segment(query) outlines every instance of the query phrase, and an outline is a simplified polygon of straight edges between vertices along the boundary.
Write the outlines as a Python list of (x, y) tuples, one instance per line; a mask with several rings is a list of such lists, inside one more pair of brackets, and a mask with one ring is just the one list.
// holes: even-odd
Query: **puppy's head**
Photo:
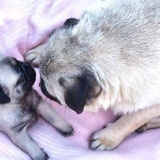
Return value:
[(16, 102), (17, 102), (21, 100), (32, 87), (35, 81), (35, 72), (31, 65), (25, 62), (23, 62), (19, 61), (14, 58), (10, 57), (5, 57), (1, 55), (0, 58), (0, 81), (0, 104), (3, 104), (11, 102), (9, 101)]
[(89, 52), (90, 49), (88, 45), (84, 45), (80, 38), (79, 40), (76, 36), (72, 35), (72, 31), (75, 26), (79, 22), (74, 20), (75, 24), (71, 24), (72, 20), (64, 24), (68, 25), (54, 31), (51, 36), (49, 40), (45, 46), (44, 51), (42, 54), (40, 62), (41, 84), (41, 88), (43, 93), (49, 98), (67, 106), (78, 113), (78, 114), (82, 112), (85, 105), (91, 104), (92, 100), (97, 97), (101, 90), (101, 87), (99, 86), (94, 74), (92, 71), (90, 64), (91, 56), (88, 54), (82, 54), (85, 52)]

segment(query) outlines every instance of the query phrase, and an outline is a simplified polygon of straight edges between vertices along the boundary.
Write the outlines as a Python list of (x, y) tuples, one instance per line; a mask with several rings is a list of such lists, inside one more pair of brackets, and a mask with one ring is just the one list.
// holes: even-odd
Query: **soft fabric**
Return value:
[[(75, 133), (73, 136), (67, 138), (62, 136), (51, 126), (41, 119), (29, 128), (29, 134), (49, 156), (51, 160), (160, 160), (160, 136), (159, 129), (151, 130), (142, 134), (134, 133), (129, 136), (113, 151), (91, 151), (88, 147), (90, 135), (95, 131), (100, 129), (109, 122), (113, 122), (114, 118), (113, 114), (109, 111), (105, 111), (101, 110), (97, 113), (93, 113), (85, 112), (80, 115), (78, 115), (73, 111), (52, 101), (52, 106), (74, 127)], [(99, 0), (22, 0), (0, 0), (0, 53), (8, 56), (12, 56), (22, 60), (26, 51), (45, 41), (50, 32), (55, 28), (61, 26), (66, 19), (72, 17), (79, 18), (87, 7)], [(30, 160), (29, 156), (22, 151), (10, 141), (10, 140), (5, 134), (0, 132), (0, 160)], [(37, 68), (37, 79), (34, 87), (40, 92), (38, 85), (39, 81), (39, 73)]]

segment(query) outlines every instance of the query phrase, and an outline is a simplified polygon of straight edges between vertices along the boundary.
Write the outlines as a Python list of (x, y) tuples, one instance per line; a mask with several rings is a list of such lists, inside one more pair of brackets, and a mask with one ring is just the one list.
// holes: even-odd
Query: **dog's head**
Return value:
[(80, 38), (79, 40), (76, 36), (72, 35), (72, 30), (79, 22), (74, 19), (66, 21), (64, 26), (54, 31), (46, 45), (46, 47), (43, 52), (41, 58), (40, 63), (41, 83), (41, 88), (43, 93), (49, 98), (67, 106), (78, 113), (78, 114), (82, 112), (85, 105), (89, 105), (95, 97), (97, 97), (101, 90), (101, 87), (99, 86), (94, 73), (91, 68), (90, 63), (92, 56), (88, 54), (82, 54), (85, 52), (89, 52), (90, 49), (88, 45), (84, 45), (84, 44)]
[(23, 62), (19, 61), (14, 58), (10, 57), (5, 57), (1, 55), (0, 58), (0, 99), (0, 104), (3, 104), (11, 102), (16, 102), (21, 100), (32, 87), (35, 81), (35, 72), (31, 65), (25, 62)]

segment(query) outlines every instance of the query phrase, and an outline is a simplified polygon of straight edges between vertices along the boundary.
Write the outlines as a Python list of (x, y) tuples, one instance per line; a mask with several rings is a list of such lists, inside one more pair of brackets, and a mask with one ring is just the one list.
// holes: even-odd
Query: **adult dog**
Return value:
[(116, 113), (120, 113), (124, 115), (116, 122), (104, 129), (96, 132), (92, 135), (90, 147), (97, 150), (108, 150), (113, 149), (118, 146), (125, 137), (138, 128), (143, 125), (139, 130), (143, 131), (150, 128), (155, 128), (160, 126), (159, 118), (153, 119), (160, 115), (160, 30), (160, 0), (105, 0), (87, 10), (79, 20), (73, 19), (67, 20), (61, 28), (54, 30), (47, 42), (37, 47), (26, 53), (25, 59), (35, 65), (40, 65), (41, 83), (42, 91), (50, 98), (68, 106), (79, 114), (84, 110), (98, 111), (99, 107), (106, 109), (110, 108)]
[(27, 128), (37, 120), (38, 114), (45, 120), (57, 129), (61, 134), (66, 136), (71, 135), (73, 131), (72, 127), (61, 118), (48, 103), (43, 100), (32, 87), (34, 83), (35, 79), (35, 72), (31, 65), (26, 62), (19, 61), (14, 58), (10, 57), (5, 57), (1, 55), (0, 56), (0, 96), (0, 130), (7, 134), (14, 143), (25, 152), (34, 160), (47, 160), (48, 158), (47, 154), (41, 149), (27, 133)]

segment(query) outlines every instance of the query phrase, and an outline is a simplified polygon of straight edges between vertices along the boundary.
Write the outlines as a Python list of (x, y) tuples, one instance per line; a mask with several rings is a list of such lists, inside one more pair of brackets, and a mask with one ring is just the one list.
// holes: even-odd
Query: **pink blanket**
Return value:
[[(92, 151), (88, 149), (88, 142), (91, 133), (103, 127), (107, 122), (111, 122), (114, 118), (111, 112), (100, 110), (97, 114), (86, 112), (80, 115), (77, 114), (67, 108), (63, 107), (52, 101), (53, 106), (67, 121), (71, 123), (75, 130), (75, 134), (71, 137), (63, 137), (53, 128), (41, 119), (39, 121), (29, 128), (29, 133), (33, 138), (45, 151), (49, 156), (51, 160), (160, 160), (160, 136), (159, 129), (148, 131), (143, 134), (134, 133), (125, 139), (121, 145), (116, 149), (112, 151)], [(86, 7), (90, 5), (96, 0), (23, 0), (0, 0), (0, 53), (13, 56), (23, 61), (23, 56), (27, 50), (45, 41), (50, 32), (55, 28), (60, 26), (68, 18), (73, 17), (77, 18), (81, 16)], [(29, 160), (29, 156), (15, 146), (6, 135), (0, 132), (0, 160)], [(37, 69), (37, 79), (34, 87), (39, 91), (38, 82), (39, 84), (39, 74)]]

